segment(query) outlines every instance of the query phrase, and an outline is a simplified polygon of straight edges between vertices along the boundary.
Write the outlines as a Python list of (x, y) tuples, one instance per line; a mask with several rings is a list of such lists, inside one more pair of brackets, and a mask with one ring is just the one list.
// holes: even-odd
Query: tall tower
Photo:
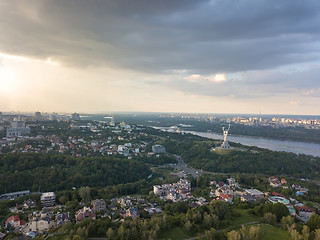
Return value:
[(227, 140), (228, 131), (230, 130), (230, 123), (229, 126), (227, 130), (226, 131), (224, 127), (222, 128), (224, 137), (224, 140), (221, 146), (222, 149), (229, 149), (231, 148)]

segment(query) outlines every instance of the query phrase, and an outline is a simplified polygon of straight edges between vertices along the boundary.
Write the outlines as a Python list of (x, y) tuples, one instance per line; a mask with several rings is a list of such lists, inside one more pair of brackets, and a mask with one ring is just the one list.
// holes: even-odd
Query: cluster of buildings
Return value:
[(191, 206), (194, 207), (198, 207), (209, 203), (205, 198), (201, 197), (195, 198), (191, 193), (191, 183), (189, 180), (185, 179), (181, 179), (176, 183), (159, 185), (155, 185), (153, 186), (153, 190), (154, 194), (159, 196), (161, 199), (165, 201), (170, 200), (175, 203), (178, 202), (183, 201), (187, 201), (191, 202)]
[(184, 201), (185, 200), (193, 198), (191, 194), (191, 182), (186, 179), (180, 179), (177, 183), (169, 184), (157, 185), (153, 186), (153, 190), (154, 194), (160, 196), (161, 199), (165, 200), (165, 201), (170, 199), (174, 202)]
[(307, 194), (309, 190), (309, 189), (301, 187), (301, 185), (297, 184), (292, 184), (290, 187), (289, 185), (285, 179), (283, 177), (280, 181), (277, 177), (272, 176), (268, 178), (268, 181), (271, 187), (275, 188), (280, 187), (286, 189), (291, 189), (295, 190), (295, 194), (296, 196), (303, 195)]
[(235, 117), (231, 118), (226, 118), (222, 120), (228, 122), (233, 122), (238, 124), (251, 125), (263, 126), (282, 127), (304, 127), (308, 129), (320, 129), (320, 119), (298, 119), (294, 118), (276, 117), (271, 118), (253, 117)]
[[(298, 219), (304, 222), (307, 222), (311, 216), (316, 212), (312, 209), (299, 202), (295, 199), (291, 198), (287, 199), (283, 194), (273, 191), (272, 193), (268, 192), (264, 193), (256, 189), (242, 189), (233, 177), (226, 180), (229, 183), (212, 181), (210, 183), (211, 189), (210, 196), (214, 198), (214, 200), (220, 200), (232, 203), (234, 198), (239, 197), (241, 201), (246, 202), (254, 202), (258, 201), (262, 199), (266, 200), (272, 203), (280, 203), (286, 206), (291, 216), (294, 216)], [(290, 188), (297, 190), (295, 194), (298, 196), (307, 193), (309, 189), (303, 188), (299, 185), (294, 184), (290, 187), (287, 186), (287, 181), (283, 178), (280, 180), (276, 177), (273, 176), (268, 179), (270, 185), (274, 188), (282, 187), (283, 188)]]
[(227, 183), (219, 181), (219, 182), (213, 181), (209, 182), (211, 187), (210, 196), (214, 198), (214, 200), (220, 200), (225, 201), (231, 203), (233, 202), (233, 199), (239, 197), (242, 201), (251, 202), (255, 202), (259, 200), (264, 198), (264, 193), (256, 189), (250, 188), (252, 189), (242, 189), (239, 184), (238, 184), (234, 178), (227, 178)]
[[(73, 216), (68, 212), (63, 212), (63, 206), (57, 205), (55, 201), (56, 199), (54, 192), (49, 192), (41, 194), (40, 198), (40, 202), (43, 208), (39, 211), (33, 210), (38, 207), (36, 202), (30, 199), (24, 201), (24, 203), (11, 208), (10, 211), (15, 214), (6, 219), (5, 224), (5, 228), (8, 230), (22, 233), (24, 235), (32, 238), (41, 233), (60, 226), (71, 221), (80, 222), (87, 218), (96, 219), (97, 215), (104, 217), (108, 217), (114, 220), (114, 216), (118, 214), (123, 218), (131, 217), (133, 218), (140, 217), (141, 212), (145, 212), (150, 215), (162, 213), (162, 209), (155, 203), (148, 203), (147, 199), (130, 197), (131, 196), (111, 199), (111, 204), (107, 205), (104, 199), (96, 199), (91, 202), (91, 206), (87, 206), (83, 205)], [(23, 220), (20, 218), (19, 213), (24, 213), (22, 214), (28, 218)], [(52, 211), (58, 207), (58, 212)]]
[(281, 117), (257, 116), (238, 116), (234, 117), (230, 116), (221, 116), (210, 114), (190, 114), (180, 113), (182, 114), (176, 113), (178, 114), (161, 114), (160, 117), (180, 118), (187, 119), (192, 119), (213, 122), (222, 122), (231, 123), (231, 122), (239, 124), (250, 125), (262, 126), (285, 127), (304, 127), (310, 129), (320, 129), (320, 119), (318, 118), (310, 119), (306, 119), (290, 117)]
[[(103, 122), (96, 122), (83, 125), (77, 125), (75, 129), (87, 129), (86, 133), (75, 135), (72, 130), (66, 140), (55, 134), (52, 134), (52, 130), (44, 124), (41, 130), (48, 130), (51, 134), (45, 135), (46, 136), (39, 135), (35, 137), (25, 136), (21, 136), (18, 138), (4, 138), (0, 140), (0, 148), (10, 148), (10, 151), (15, 152), (42, 152), (46, 153), (51, 152), (56, 152), (68, 154), (76, 156), (105, 155), (122, 155), (129, 158), (136, 157), (158, 155), (167, 153), (164, 147), (160, 145), (154, 145), (151, 152), (147, 152), (148, 142), (139, 140), (148, 138), (148, 134), (141, 131), (131, 132), (132, 129), (135, 129), (139, 127), (127, 125), (123, 122), (116, 126), (112, 126)], [(108, 131), (108, 136), (99, 132), (106, 128), (111, 128), (112, 131)], [(71, 123), (71, 129), (76, 126)], [(26, 129), (30, 132), (30, 128), (26, 126)], [(20, 123), (24, 126), (24, 122)], [(27, 142), (27, 145), (22, 143)]]
[(73, 221), (70, 213), (60, 213), (55, 214), (50, 211), (43, 210), (41, 211), (33, 211), (28, 213), (28, 221), (24, 221), (20, 219), (19, 215), (13, 215), (8, 218), (5, 222), (5, 228), (13, 230), (21, 233), (26, 236), (34, 237), (40, 233), (44, 232), (56, 227), (61, 226), (66, 223)]
[[(24, 201), (23, 204), (17, 205), (9, 209), (11, 213), (17, 214), (18, 215), (13, 215), (7, 218), (5, 222), (5, 228), (13, 230), (21, 233), (29, 237), (35, 237), (39, 233), (43, 232), (72, 221), (71, 213), (54, 213), (47, 207), (51, 207), (55, 206), (55, 194), (52, 192), (48, 192), (42, 194), (40, 198), (40, 202), (43, 208), (41, 211), (33, 210), (38, 207), (36, 201), (29, 199)], [(23, 213), (23, 215), (27, 216), (27, 220), (21, 220), (18, 213)]]

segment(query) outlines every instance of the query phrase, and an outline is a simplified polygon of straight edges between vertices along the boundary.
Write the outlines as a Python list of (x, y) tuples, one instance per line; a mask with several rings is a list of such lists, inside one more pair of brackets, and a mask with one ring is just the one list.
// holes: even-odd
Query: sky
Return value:
[(107, 113), (120, 111), (155, 112), (234, 113), (267, 114), (305, 114), (320, 115), (320, 1), (316, 0), (249, 0), (163, 0), (159, 1), (141, 0), (9, 0), (0, 0), (0, 111)]

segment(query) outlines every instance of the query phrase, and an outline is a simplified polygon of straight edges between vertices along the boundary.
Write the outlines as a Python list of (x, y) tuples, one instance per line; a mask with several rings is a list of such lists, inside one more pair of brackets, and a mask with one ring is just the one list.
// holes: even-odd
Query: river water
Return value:
[[(265, 148), (274, 151), (281, 151), (292, 152), (298, 154), (302, 154), (311, 155), (315, 156), (320, 157), (320, 144), (301, 142), (287, 141), (270, 139), (253, 137), (247, 136), (236, 136), (228, 135), (228, 141), (238, 143), (249, 146), (256, 146), (260, 148)], [(184, 132), (199, 136), (208, 138), (213, 139), (223, 140), (223, 136), (219, 134), (213, 133), (200, 132), (192, 131), (186, 131)]]
[[(274, 151), (281, 151), (292, 152), (298, 154), (303, 154), (315, 156), (320, 158), (320, 144), (302, 142), (288, 141), (271, 139), (254, 137), (246, 136), (236, 136), (228, 135), (228, 141), (242, 144), (248, 146), (255, 146), (261, 148), (265, 148)], [(223, 140), (223, 135), (218, 134), (214, 133), (203, 132), (191, 131), (185, 131), (185, 133), (189, 133), (195, 135), (211, 139)], [(161, 129), (162, 131), (175, 132), (177, 128), (176, 126), (170, 127), (157, 127), (151, 126), (156, 129)]]

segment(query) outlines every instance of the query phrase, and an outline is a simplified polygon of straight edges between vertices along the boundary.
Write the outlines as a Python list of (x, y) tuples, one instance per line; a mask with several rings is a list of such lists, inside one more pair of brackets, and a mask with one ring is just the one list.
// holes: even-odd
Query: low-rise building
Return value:
[(156, 185), (154, 187), (154, 194), (159, 196), (165, 200), (170, 199), (175, 202), (177, 201), (184, 200), (184, 199), (192, 197), (191, 193), (190, 195), (191, 189), (191, 182), (185, 179), (180, 179), (177, 183), (160, 185), (162, 186)]
[(228, 185), (231, 187), (239, 187), (239, 185), (234, 178), (228, 178), (227, 181), (228, 181)]
[(220, 187), (215, 190), (215, 196), (219, 196), (218, 197), (222, 195), (222, 194), (227, 195), (233, 195), (233, 191), (234, 193), (233, 189), (232, 189), (228, 186), (222, 186), (224, 187)]
[(91, 203), (94, 211), (97, 212), (102, 210), (106, 210), (106, 202), (102, 199), (95, 199), (97, 200), (93, 200)]
[(48, 193), (43, 193), (41, 196), (41, 202), (42, 206), (46, 207), (50, 207), (55, 205), (55, 201), (56, 197), (54, 193), (55, 192), (46, 192)]
[(5, 223), (5, 225), (7, 228), (10, 224), (11, 227), (18, 228), (21, 226), (25, 225), (27, 223), (24, 221), (22, 221), (18, 215), (12, 215), (14, 216), (10, 216), (9, 219), (8, 217)]
[(138, 209), (134, 207), (130, 207), (132, 208), (127, 209), (125, 212), (121, 213), (121, 216), (125, 218), (126, 217), (131, 217), (133, 218), (140, 217), (140, 213)]
[(222, 195), (218, 196), (216, 200), (217, 200), (226, 201), (224, 202), (232, 203), (233, 197), (231, 194), (220, 194)]
[(251, 196), (253, 196), (258, 199), (260, 199), (264, 198), (264, 193), (263, 193), (260, 191), (256, 189), (252, 189), (254, 188), (250, 189), (245, 189), (245, 193)]
[(94, 219), (96, 218), (96, 214), (95, 213), (91, 208), (87, 207), (83, 207), (83, 208), (77, 211), (75, 215), (76, 221), (79, 222), (85, 219), (86, 218), (90, 218)]
[(295, 207), (296, 207), (298, 212), (296, 216), (298, 219), (304, 222), (307, 222), (314, 213), (315, 215), (315, 211), (312, 209), (306, 206), (304, 206), (300, 204), (296, 204)]
[(29, 232), (33, 232), (32, 231), (36, 232), (40, 232), (49, 230), (53, 227), (55, 226), (55, 222), (50, 219), (52, 218), (43, 218), (39, 219), (33, 220), (28, 223)]
[(62, 226), (63, 224), (68, 223), (72, 221), (72, 217), (70, 213), (68, 212), (66, 213), (58, 213), (56, 216), (56, 222), (57, 226)]
[(27, 209), (25, 210), (29, 209), (37, 207), (36, 206), (36, 201), (34, 201), (30, 199), (26, 200), (25, 200), (23, 204), (23, 209)]

